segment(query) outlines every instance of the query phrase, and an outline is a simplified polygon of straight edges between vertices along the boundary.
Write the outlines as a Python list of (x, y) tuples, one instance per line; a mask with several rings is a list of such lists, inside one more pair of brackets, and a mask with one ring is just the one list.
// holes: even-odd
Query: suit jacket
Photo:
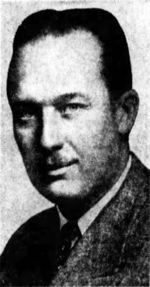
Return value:
[(4, 286), (99, 286), (149, 286), (148, 269), (148, 242), (149, 238), (148, 234), (149, 204), (149, 172), (137, 158), (133, 155), (132, 165), (126, 179), (118, 193), (97, 217), (79, 241), (72, 250), (66, 262), (58, 272), (54, 273), (56, 257), (56, 253), (59, 243), (60, 227), (58, 214), (55, 207), (42, 212), (30, 219), (22, 226), (18, 230), (10, 239), (1, 257), (1, 285)]

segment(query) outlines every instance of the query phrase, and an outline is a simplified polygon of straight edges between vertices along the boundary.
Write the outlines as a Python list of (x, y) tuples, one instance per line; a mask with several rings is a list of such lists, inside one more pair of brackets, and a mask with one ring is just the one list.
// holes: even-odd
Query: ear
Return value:
[(136, 91), (132, 89), (133, 90), (130, 90), (124, 94), (123, 94), (118, 103), (115, 114), (116, 121), (118, 128), (118, 132), (123, 135), (128, 135), (130, 132), (133, 126), (137, 115), (139, 104), (139, 99), (138, 95)]

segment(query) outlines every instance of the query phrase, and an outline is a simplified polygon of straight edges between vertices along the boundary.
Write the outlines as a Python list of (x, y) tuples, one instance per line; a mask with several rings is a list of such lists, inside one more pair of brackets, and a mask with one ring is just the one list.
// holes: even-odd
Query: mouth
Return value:
[(55, 176), (63, 174), (72, 166), (76, 163), (73, 162), (71, 162), (64, 165), (54, 166), (52, 166), (52, 167), (48, 172), (49, 175)]
[(72, 167), (79, 161), (75, 160), (74, 160), (67, 162), (58, 164), (48, 165), (46, 167), (45, 172), (45, 176), (49, 178), (51, 181), (59, 179), (62, 179), (69, 170), (73, 168)]

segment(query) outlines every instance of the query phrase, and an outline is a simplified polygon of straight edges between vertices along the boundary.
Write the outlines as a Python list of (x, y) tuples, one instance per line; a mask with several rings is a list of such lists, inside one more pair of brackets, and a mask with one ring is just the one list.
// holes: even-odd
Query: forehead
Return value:
[(81, 30), (78, 30), (62, 36), (57, 36), (49, 35), (26, 45), (21, 51), (19, 67), (19, 87), (22, 97), (26, 97), (28, 94), (32, 95), (36, 95), (37, 101), (43, 94), (43, 97), (53, 97), (57, 95), (68, 93), (83, 93), (91, 91), (95, 87), (104, 85), (103, 81), (100, 78), (100, 71), (102, 67), (101, 57), (102, 49), (99, 44), (97, 39), (89, 32)]

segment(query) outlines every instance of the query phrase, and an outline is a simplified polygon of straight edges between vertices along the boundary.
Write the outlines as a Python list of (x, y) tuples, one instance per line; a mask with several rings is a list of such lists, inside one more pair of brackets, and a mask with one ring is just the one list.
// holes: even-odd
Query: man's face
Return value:
[(117, 148), (117, 134), (116, 127), (111, 112), (108, 92), (105, 84), (100, 76), (100, 72), (102, 65), (100, 55), (102, 51), (95, 37), (85, 31), (77, 31), (66, 35), (57, 37), (50, 35), (33, 43), (27, 44), (22, 50), (18, 67), (18, 87), (14, 95), (11, 99), (11, 104), (13, 113), (15, 137), (21, 152), (27, 172), (33, 185), (45, 196), (52, 201), (58, 203), (62, 199), (84, 199), (99, 189), (99, 197), (102, 191), (104, 182), (109, 181), (111, 177), (116, 158)]

